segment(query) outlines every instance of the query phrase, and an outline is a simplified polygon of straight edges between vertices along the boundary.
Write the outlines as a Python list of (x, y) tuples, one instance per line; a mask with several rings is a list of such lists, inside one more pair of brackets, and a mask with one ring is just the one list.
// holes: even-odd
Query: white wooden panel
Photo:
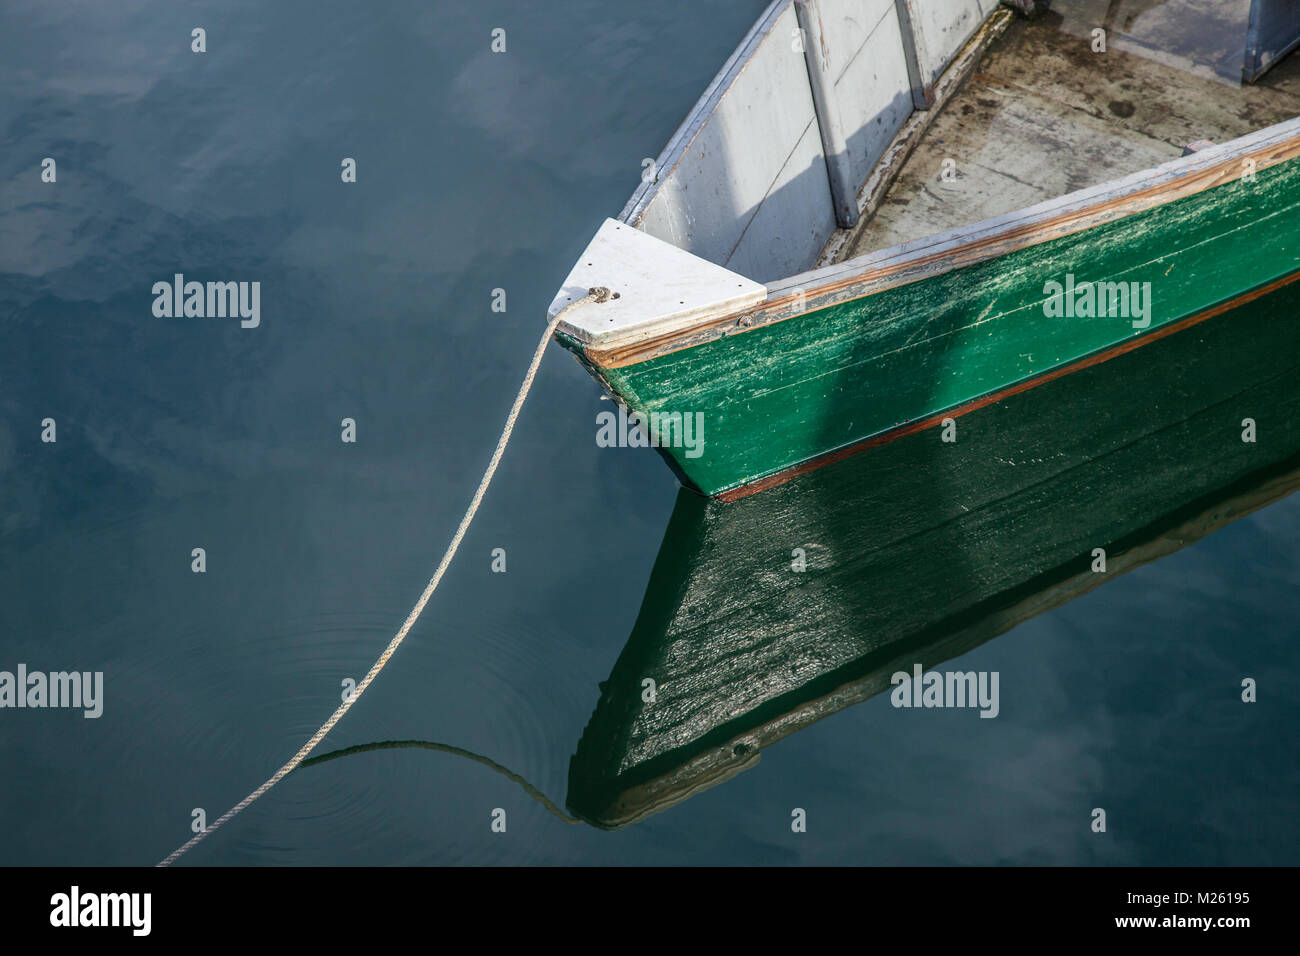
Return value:
[(960, 49), (998, 5), (999, 0), (908, 0), (922, 73), (927, 82), (933, 83)]
[(659, 160), (659, 183), (637, 192), (621, 218), (651, 235), (760, 282), (810, 268), (836, 226), (803, 52), (794, 42), (798, 26), (791, 3), (775, 3), (728, 64)]
[[(555, 296), (548, 313), (550, 317), (571, 306), (560, 327), (586, 344), (613, 340), (624, 341), (733, 312), (761, 302), (767, 297), (765, 287), (712, 263), (703, 260), (627, 224), (607, 218)], [(583, 301), (592, 287), (604, 286), (617, 296), (603, 302)]]
[(913, 111), (912, 97), (896, 6), (893, 0), (819, 0), (822, 17), (826, 25), (825, 47), (835, 71), (835, 94), (855, 182), (860, 187), (892, 139)]

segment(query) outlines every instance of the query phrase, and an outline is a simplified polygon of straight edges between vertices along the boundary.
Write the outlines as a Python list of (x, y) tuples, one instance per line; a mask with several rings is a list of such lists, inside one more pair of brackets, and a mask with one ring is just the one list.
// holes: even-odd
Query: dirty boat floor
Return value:
[[(1185, 146), (1200, 139), (1220, 143), (1300, 115), (1300, 53), (1286, 58), (1253, 85), (1234, 86), (1189, 63), (1161, 62), (1125, 50), (1124, 36), (1113, 30), (1106, 54), (1091, 51), (1091, 20), (1080, 17), (1088, 3), (1075, 1), (1030, 21), (1018, 19), (989, 47), (964, 85), (932, 121), (872, 215), (865, 216), (854, 233), (831, 241), (832, 261), (840, 261), (1024, 208), (1054, 197), (1143, 170), (1180, 156)], [(944, 160), (956, 163), (945, 180)]]

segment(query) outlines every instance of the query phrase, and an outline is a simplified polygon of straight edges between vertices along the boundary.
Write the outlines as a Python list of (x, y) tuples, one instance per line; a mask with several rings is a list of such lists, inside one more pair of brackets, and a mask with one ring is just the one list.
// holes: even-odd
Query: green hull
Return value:
[[(1300, 161), (1291, 160), (1258, 172), (1255, 181), (1238, 180), (1060, 238), (1032, 245), (989, 260), (620, 367), (600, 367), (574, 338), (559, 336), (632, 412), (703, 414), (703, 453), (691, 458), (683, 447), (660, 448), (686, 486), (713, 496), (814, 463), (829, 454), (966, 406), (1180, 326), (1219, 306), (1225, 310), (1208, 321), (1231, 324), (1238, 300), (1300, 270)], [(1135, 329), (1135, 315), (1052, 317), (1046, 314), (1048, 281), (1065, 284), (1071, 275), (1077, 287), (1104, 282), (1149, 283), (1149, 324)], [(1265, 302), (1292, 296), (1282, 289), (1268, 294)]]
[[(1182, 547), (1300, 486), (1300, 291), (1300, 282), (1227, 316), (971, 412), (956, 445), (943, 445), (929, 432), (916, 433), (737, 502), (712, 501), (681, 491), (634, 628), (607, 681), (570, 766), (568, 805), (573, 812), (599, 826), (620, 827), (672, 805), (753, 765), (764, 747), (830, 714), (888, 689), (894, 671), (935, 666), (1140, 564)], [(1107, 571), (1095, 573), (1093, 548), (1106, 549)], [(1245, 418), (1256, 421), (1258, 441), (1242, 441)], [(805, 550), (806, 571), (792, 569), (793, 549)], [(647, 677), (657, 685), (653, 704), (642, 698)]]

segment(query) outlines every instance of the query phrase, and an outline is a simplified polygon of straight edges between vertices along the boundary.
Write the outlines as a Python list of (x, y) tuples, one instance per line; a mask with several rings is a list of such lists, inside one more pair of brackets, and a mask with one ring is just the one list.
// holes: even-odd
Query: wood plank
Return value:
[[(1181, 155), (1182, 149), (1076, 110), (979, 72), (933, 126), (925, 144), (914, 154), (870, 222), (859, 233), (844, 257), (864, 254), (1028, 207), (1109, 179), (1151, 168)], [(953, 164), (946, 179), (944, 163)]]
[[(667, 328), (681, 327), (757, 304), (767, 296), (765, 287), (625, 224), (607, 218), (597, 232), (556, 295), (547, 313), (550, 318), (568, 309), (559, 327), (580, 342), (597, 344), (633, 333), (644, 335)], [(605, 302), (583, 301), (591, 288), (604, 287), (611, 289), (612, 297)]]

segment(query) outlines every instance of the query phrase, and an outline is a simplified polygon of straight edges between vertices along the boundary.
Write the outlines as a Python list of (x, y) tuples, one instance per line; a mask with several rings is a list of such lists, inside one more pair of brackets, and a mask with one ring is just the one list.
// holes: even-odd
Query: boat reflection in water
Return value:
[[(917, 432), (738, 501), (706, 500), (684, 489), (679, 495), (630, 638), (615, 664), (569, 766), (568, 815), (519, 776), (481, 755), (430, 741), (384, 741), (309, 758), (303, 768), (366, 750), (415, 747), (467, 757), (504, 774), (561, 819), (613, 830), (672, 806), (754, 765), (764, 748), (822, 718), (891, 688), (892, 674), (936, 666), (1139, 565), (1170, 553), (1291, 492), (1300, 484), (1300, 283), (1292, 283), (1283, 294), (978, 409), (956, 421), (955, 442), (944, 442), (942, 428)], [(1105, 572), (1093, 571), (1098, 547), (1105, 550)]]
[[(1292, 283), (1278, 301), (1256, 304), (971, 412), (957, 421), (947, 443), (940, 428), (917, 432), (730, 504), (680, 492), (632, 634), (613, 669), (570, 763), (569, 811), (597, 827), (618, 828), (655, 814), (756, 764), (763, 748), (829, 715), (891, 688), (891, 675), (944, 662), (1135, 567), (1178, 549), (1295, 489), (1300, 475), (1300, 286)], [(1105, 572), (1094, 571), (1098, 547), (1105, 550)]]

